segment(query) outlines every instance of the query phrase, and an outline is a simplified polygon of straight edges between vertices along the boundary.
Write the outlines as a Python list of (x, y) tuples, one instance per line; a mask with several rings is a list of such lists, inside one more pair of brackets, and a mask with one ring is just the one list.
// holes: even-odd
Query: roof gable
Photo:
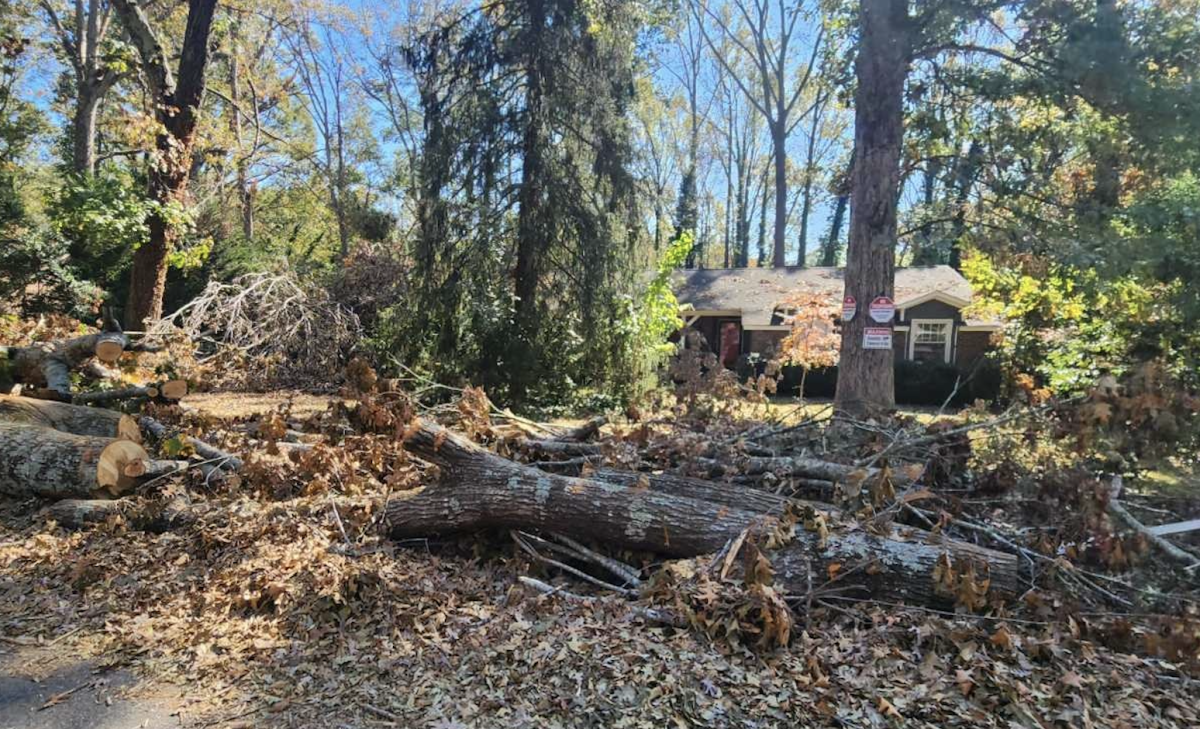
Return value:
[[(827, 300), (830, 306), (839, 306), (844, 292), (844, 269), (825, 267), (694, 269), (676, 271), (672, 277), (676, 295), (681, 304), (690, 304), (695, 310), (741, 310), (744, 325), (768, 325), (776, 309), (790, 297), (799, 294), (807, 294)], [(895, 275), (895, 298), (899, 309), (935, 298), (961, 308), (971, 301), (971, 287), (964, 277), (950, 266), (942, 266), (898, 268)]]

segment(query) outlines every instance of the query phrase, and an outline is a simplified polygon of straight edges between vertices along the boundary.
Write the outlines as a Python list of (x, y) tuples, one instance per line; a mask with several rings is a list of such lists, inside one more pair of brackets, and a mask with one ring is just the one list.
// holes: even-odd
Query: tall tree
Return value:
[(298, 28), (284, 37), (302, 92), (300, 99), (317, 132), (319, 149), (313, 160), (327, 189), (329, 207), (336, 221), (340, 255), (343, 261), (349, 256), (353, 229), (352, 217), (356, 204), (351, 184), (356, 173), (351, 146), (351, 118), (356, 108), (358, 86), (354, 84), (349, 59), (344, 49), (347, 43), (339, 34), (330, 18), (322, 18), (311, 14), (298, 18)]
[(852, 177), (850, 234), (845, 279), (845, 294), (859, 302), (859, 314), (843, 325), (838, 379), (835, 402), (839, 409), (856, 413), (886, 410), (895, 406), (893, 349), (864, 349), (864, 330), (873, 323), (867, 312), (870, 301), (880, 296), (893, 297), (899, 172), (903, 133), (904, 88), (913, 51), (913, 25), (908, 15), (907, 0), (861, 0), (859, 11), (859, 46), (855, 66), (855, 151)]
[(169, 254), (179, 236), (178, 211), (184, 205), (192, 163), (193, 146), (205, 84), (205, 74), (209, 57), (208, 43), (217, 0), (189, 0), (186, 25), (182, 42), (177, 76), (172, 72), (167, 52), (141, 6), (134, 0), (113, 0), (113, 5), (141, 59), (143, 72), (159, 127), (155, 142), (155, 153), (149, 172), (148, 189), (150, 199), (157, 204), (148, 221), (149, 239), (135, 251), (125, 316), (127, 327), (135, 329), (143, 327), (145, 320), (161, 317)]
[(39, 5), (53, 29), (62, 52), (70, 68), (74, 82), (74, 106), (71, 131), (71, 167), (75, 172), (86, 175), (94, 174), (97, 162), (97, 122), (100, 105), (105, 95), (123, 76), (118, 68), (105, 62), (100, 51), (108, 35), (111, 16), (110, 4), (105, 0), (76, 0), (70, 8), (58, 8), (53, 0), (40, 0)]
[[(824, 33), (823, 25), (819, 27), (806, 63), (797, 64), (797, 45), (801, 39), (803, 7), (786, 0), (730, 0), (727, 7), (714, 9), (707, 0), (692, 0), (691, 7), (700, 28), (714, 54), (734, 83), (766, 121), (772, 144), (774, 183), (774, 223), (772, 265), (778, 267), (786, 266), (786, 235), (788, 211), (787, 141), (796, 126), (807, 114), (800, 106), (812, 75)], [(708, 29), (709, 20), (716, 26), (716, 32), (729, 41), (749, 65), (749, 73), (720, 51)]]

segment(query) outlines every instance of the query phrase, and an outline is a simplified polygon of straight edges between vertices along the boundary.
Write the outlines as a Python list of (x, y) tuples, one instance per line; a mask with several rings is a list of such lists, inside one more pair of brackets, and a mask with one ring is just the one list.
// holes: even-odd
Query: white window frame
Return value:
[(947, 329), (943, 359), (944, 363), (951, 363), (952, 346), (955, 335), (954, 319), (912, 319), (910, 323), (910, 329), (907, 339), (907, 356), (908, 360), (914, 360), (915, 341), (922, 324), (936, 324), (945, 325)]

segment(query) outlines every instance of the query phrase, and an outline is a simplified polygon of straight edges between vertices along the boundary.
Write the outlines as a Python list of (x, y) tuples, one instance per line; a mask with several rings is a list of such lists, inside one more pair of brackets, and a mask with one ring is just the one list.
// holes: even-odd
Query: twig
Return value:
[(543, 563), (557, 568), (604, 589), (610, 590), (625, 595), (636, 595), (638, 591), (608, 583), (560, 561), (552, 559), (541, 554), (525, 541), (518, 532), (512, 530), (510, 534), (518, 546), (536, 560)]
[(592, 550), (574, 539), (558, 533), (552, 533), (551, 536), (585, 556), (589, 560), (603, 567), (624, 580), (626, 586), (639, 587), (641, 583), (639, 571), (635, 568), (625, 563)]

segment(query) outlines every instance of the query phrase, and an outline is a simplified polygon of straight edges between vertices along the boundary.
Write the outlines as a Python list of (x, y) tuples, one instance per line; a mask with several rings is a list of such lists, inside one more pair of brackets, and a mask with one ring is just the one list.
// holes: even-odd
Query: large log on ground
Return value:
[(115, 361), (129, 344), (126, 335), (116, 332), (102, 332), (63, 340), (43, 342), (24, 347), (10, 347), (8, 353), (14, 375), (18, 382), (37, 387), (44, 387), (60, 399), (69, 399), (71, 393), (70, 372), (96, 356), (106, 362)]
[(0, 422), (0, 492), (19, 497), (37, 496), (47, 498), (93, 498), (119, 495), (132, 489), (138, 480), (125, 474), (126, 467), (134, 461), (150, 459), (147, 453), (139, 444), (129, 440), (70, 434), (47, 428), (16, 423)]
[(120, 438), (140, 442), (141, 436), (136, 420), (130, 416), (112, 410), (85, 407), (47, 400), (6, 395), (0, 395), (0, 421), (40, 426), (78, 435), (98, 436), (112, 438)]
[[(589, 478), (574, 478), (548, 473), (506, 460), (435, 424), (415, 424), (405, 442), (409, 451), (446, 471), (443, 479), (418, 491), (394, 495), (385, 509), (389, 534), (398, 539), (491, 528), (541, 529), (627, 548), (685, 557), (716, 552), (747, 529), (767, 533), (779, 527), (777, 518), (738, 504), (721, 503)], [(988, 574), (992, 591), (1009, 596), (1018, 590), (1018, 563), (1016, 557), (960, 542), (935, 540), (929, 534), (913, 530), (883, 538), (855, 525), (838, 525), (824, 534), (796, 526), (792, 540), (775, 552), (776, 577), (790, 593), (800, 594), (835, 575), (838, 585), (856, 587), (863, 596), (922, 604), (945, 604), (948, 598), (938, 587), (935, 574), (945, 573), (945, 562), (965, 573), (969, 564), (978, 575)]]

